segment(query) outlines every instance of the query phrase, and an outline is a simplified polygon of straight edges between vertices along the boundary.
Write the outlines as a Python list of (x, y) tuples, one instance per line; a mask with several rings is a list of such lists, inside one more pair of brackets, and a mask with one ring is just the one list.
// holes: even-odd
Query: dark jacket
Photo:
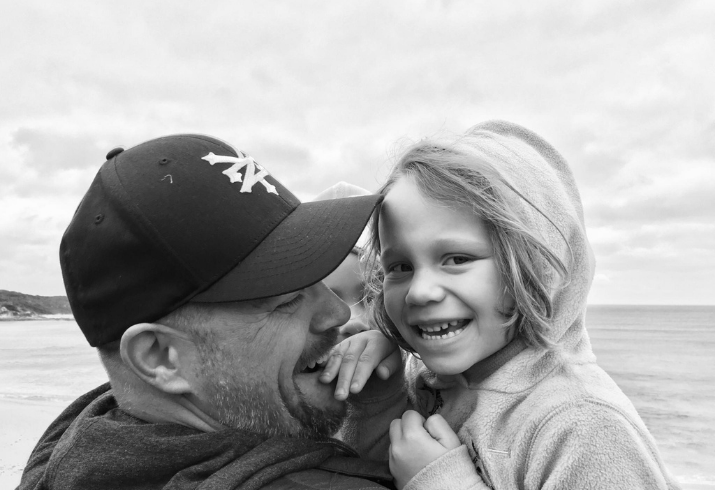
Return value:
[(49, 427), (33, 451), (23, 474), (18, 490), (91, 489), (165, 489), (177, 490), (200, 489), (376, 489), (393, 488), (386, 464), (359, 459), (350, 447), (335, 439), (315, 440), (268, 437), (241, 430), (227, 430), (209, 433), (175, 424), (156, 424), (139, 420), (118, 408), (109, 385), (105, 384), (84, 395), (71, 404)]

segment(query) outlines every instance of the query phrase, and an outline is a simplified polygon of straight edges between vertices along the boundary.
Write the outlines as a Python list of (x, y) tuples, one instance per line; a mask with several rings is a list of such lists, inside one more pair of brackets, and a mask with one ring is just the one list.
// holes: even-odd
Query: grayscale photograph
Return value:
[(0, 488), (14, 490), (348, 490), (715, 490), (715, 2), (703, 0), (512, 1), (428, 0), (406, 1), (143, 1), (33, 0), (0, 4), (0, 169)]

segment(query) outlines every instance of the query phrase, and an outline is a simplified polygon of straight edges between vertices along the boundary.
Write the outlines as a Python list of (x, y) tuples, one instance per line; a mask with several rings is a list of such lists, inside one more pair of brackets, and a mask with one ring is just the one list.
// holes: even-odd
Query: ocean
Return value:
[[(631, 399), (657, 442), (666, 465), (686, 489), (715, 489), (715, 306), (589, 306), (587, 316), (587, 325), (598, 361)], [(33, 446), (51, 420), (74, 398), (105, 381), (106, 376), (93, 349), (88, 347), (74, 321), (48, 320), (44, 321), (0, 321), (0, 463), (0, 488), (13, 488), (19, 481), (22, 469)]]

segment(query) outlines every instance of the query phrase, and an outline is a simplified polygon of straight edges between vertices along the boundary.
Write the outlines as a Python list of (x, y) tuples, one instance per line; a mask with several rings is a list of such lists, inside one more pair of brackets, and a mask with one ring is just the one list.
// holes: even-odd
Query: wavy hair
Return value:
[[(514, 298), (514, 306), (501, 312), (506, 318), (503, 328), (508, 329), (514, 327), (516, 335), (520, 337), (530, 346), (546, 349), (554, 347), (547, 335), (553, 313), (552, 292), (556, 285), (557, 276), (564, 282), (568, 282), (568, 272), (563, 262), (539, 235), (531, 230), (506, 198), (506, 193), (512, 193), (532, 207), (555, 227), (554, 222), (513, 187), (500, 172), (496, 164), (475, 151), (467, 136), (445, 144), (431, 140), (424, 140), (409, 147), (392, 169), (387, 180), (377, 193), (386, 195), (399, 178), (412, 177), (423, 195), (439, 203), (453, 204), (471, 209), (485, 223), (493, 250), (495, 263), (505, 289), (504, 293)], [(383, 285), (384, 274), (380, 265), (379, 214), (378, 208), (371, 223), (371, 242), (365, 253), (369, 310), (372, 320), (379, 329), (403, 348), (414, 353), (387, 314), (385, 307)]]

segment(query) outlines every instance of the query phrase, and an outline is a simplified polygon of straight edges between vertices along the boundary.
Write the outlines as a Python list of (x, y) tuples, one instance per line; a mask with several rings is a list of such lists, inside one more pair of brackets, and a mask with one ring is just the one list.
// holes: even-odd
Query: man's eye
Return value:
[(297, 305), (301, 302), (303, 298), (303, 294), (299, 294), (290, 300), (280, 304), (275, 308), (278, 309), (289, 309)]
[(472, 261), (475, 259), (465, 256), (452, 256), (454, 257), (450, 257), (445, 261), (445, 265), (461, 265)]

